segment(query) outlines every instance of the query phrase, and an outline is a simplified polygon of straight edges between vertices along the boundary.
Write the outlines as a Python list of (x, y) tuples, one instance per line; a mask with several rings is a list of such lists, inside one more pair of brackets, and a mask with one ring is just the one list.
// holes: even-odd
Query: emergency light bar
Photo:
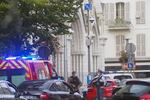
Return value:
[(30, 60), (37, 60), (37, 57), (33, 56), (35, 57), (31, 56), (26, 56), (28, 57), (8, 57), (4, 59), (9, 60), (15, 60), (19, 59)]
[(6, 60), (14, 60), (18, 58), (16, 57), (10, 57), (6, 58)]

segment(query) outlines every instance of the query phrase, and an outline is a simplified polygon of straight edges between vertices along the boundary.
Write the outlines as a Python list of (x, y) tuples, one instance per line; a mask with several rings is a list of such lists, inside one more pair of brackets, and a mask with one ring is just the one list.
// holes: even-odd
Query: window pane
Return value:
[(49, 90), (52, 91), (57, 91), (56, 85), (54, 84), (52, 84)]
[(62, 83), (62, 91), (69, 92), (71, 92), (70, 89), (66, 84)]
[(4, 92), (1, 86), (0, 88), (0, 94), (4, 94)]
[(116, 6), (116, 18), (119, 19), (124, 19), (124, 12), (125, 14), (124, 9), (124, 3), (117, 3)]
[(1, 86), (5, 94), (12, 94), (10, 91), (10, 90), (7, 84), (5, 83), (0, 83)]

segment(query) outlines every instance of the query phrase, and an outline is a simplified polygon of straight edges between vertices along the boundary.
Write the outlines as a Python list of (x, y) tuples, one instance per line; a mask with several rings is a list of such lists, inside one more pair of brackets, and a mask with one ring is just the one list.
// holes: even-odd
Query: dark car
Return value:
[(10, 82), (1, 80), (0, 83), (0, 100), (27, 100), (25, 98), (21, 97), (19, 92), (16, 87), (16, 86), (11, 83)]
[(131, 81), (127, 81), (125, 86), (123, 87), (114, 94), (112, 100), (150, 100), (150, 80), (129, 80)]
[(20, 92), (24, 94), (22, 95), (29, 100), (40, 100), (38, 99), (43, 100), (82, 100), (82, 97), (78, 94), (80, 93), (74, 93), (72, 89), (65, 81), (61, 80), (37, 80), (33, 81), (25, 81), (18, 86)]

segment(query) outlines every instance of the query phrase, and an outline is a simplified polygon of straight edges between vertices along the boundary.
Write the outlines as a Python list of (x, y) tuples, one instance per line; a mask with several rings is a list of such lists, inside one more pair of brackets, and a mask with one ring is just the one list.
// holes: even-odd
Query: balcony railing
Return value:
[(109, 30), (119, 30), (117, 29), (124, 30), (130, 30), (131, 26), (131, 22), (129, 21), (127, 21), (123, 19), (115, 19), (114, 21), (110, 21), (109, 24)]

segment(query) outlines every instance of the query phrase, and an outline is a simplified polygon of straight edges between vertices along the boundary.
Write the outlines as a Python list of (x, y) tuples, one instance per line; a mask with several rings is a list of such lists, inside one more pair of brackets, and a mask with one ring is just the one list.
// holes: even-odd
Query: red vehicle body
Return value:
[[(112, 97), (112, 90), (118, 86), (117, 82), (114, 80), (107, 80), (106, 85), (102, 87), (104, 91), (102, 92), (104, 93), (103, 96), (104, 98), (108, 99)], [(87, 100), (96, 100), (97, 96), (97, 90), (96, 85), (95, 87), (93, 80), (88, 87), (87, 96), (86, 94), (87, 98), (86, 96)]]
[(7, 80), (15, 84), (16, 85), (17, 85), (24, 81), (25, 80), (32, 80), (45, 79), (49, 79), (51, 78), (53, 73), (55, 73), (56, 75), (56, 73), (53, 66), (50, 61), (46, 60), (0, 60), (0, 79), (3, 80)]
[(141, 95), (140, 100), (150, 100), (150, 94), (146, 94), (142, 96)]

